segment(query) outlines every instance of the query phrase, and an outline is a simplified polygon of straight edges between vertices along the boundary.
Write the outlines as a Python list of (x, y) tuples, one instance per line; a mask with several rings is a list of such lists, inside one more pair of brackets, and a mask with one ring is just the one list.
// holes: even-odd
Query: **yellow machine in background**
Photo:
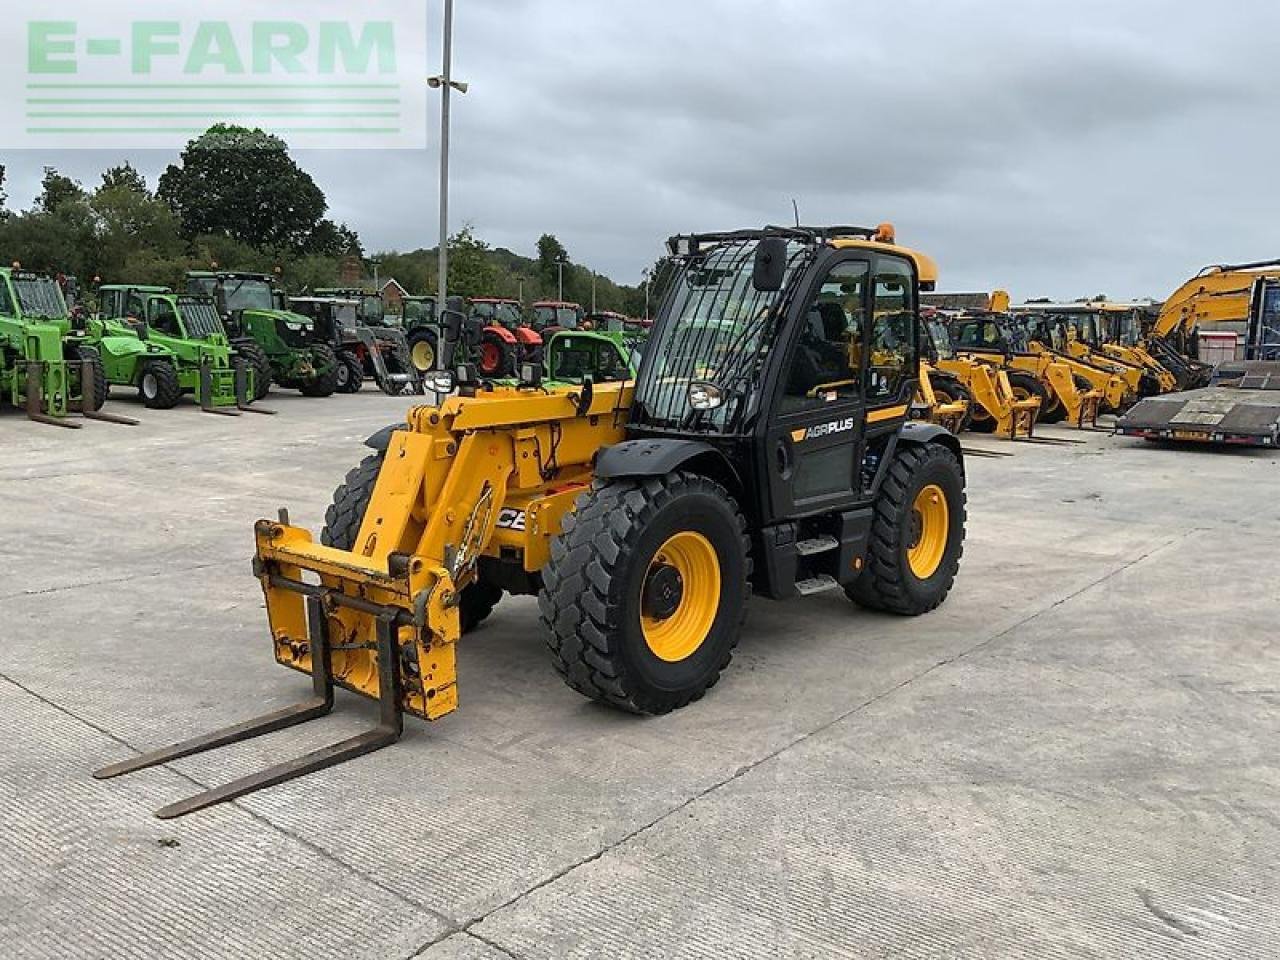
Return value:
[(1197, 332), (1213, 330), (1235, 333), (1242, 343), (1257, 343), (1267, 338), (1258, 335), (1268, 313), (1275, 314), (1275, 303), (1280, 300), (1280, 259), (1245, 264), (1208, 266), (1176, 290), (1164, 304), (1152, 329), (1152, 335), (1170, 343), (1189, 356), (1198, 356)]

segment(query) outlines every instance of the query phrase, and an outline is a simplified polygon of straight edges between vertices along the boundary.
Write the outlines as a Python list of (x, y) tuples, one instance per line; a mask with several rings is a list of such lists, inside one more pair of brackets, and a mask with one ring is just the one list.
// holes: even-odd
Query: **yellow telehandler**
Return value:
[(927, 338), (930, 368), (948, 377), (962, 389), (963, 393), (954, 399), (969, 399), (968, 427), (976, 432), (987, 433), (1006, 439), (1015, 440), (1033, 437), (1044, 397), (1039, 385), (1034, 379), (1017, 373), (1010, 374), (995, 363), (954, 351), (947, 326), (935, 314), (925, 320), (924, 329)]
[(897, 245), (890, 226), (777, 228), (673, 237), (668, 252), (678, 268), (633, 381), (584, 376), (579, 383), (545, 384), (541, 367), (523, 363), (515, 386), (478, 381), (475, 366), (460, 362), (481, 333), (456, 307), (443, 311), (445, 372), (431, 375), (433, 389), (461, 391), (437, 406), (421, 406), (368, 441), (372, 451), (337, 490), (319, 541), (281, 517), (256, 523), (254, 571), (264, 591), (274, 653), (279, 663), (310, 675), (314, 695), (293, 707), (102, 769), (95, 776), (112, 777), (307, 721), (331, 711), (336, 686), (378, 701), (381, 723), (369, 732), (158, 810), (162, 819), (181, 815), (384, 748), (400, 736), (404, 713), (434, 721), (459, 704), (454, 649), (465, 630), (481, 622), (504, 593), (536, 594), (553, 666), (572, 688), (595, 700), (635, 713), (664, 714), (701, 698), (730, 663), (751, 591), (780, 600), (840, 589), (859, 606), (907, 616), (929, 613), (946, 599), (958, 569), (965, 527), (965, 474), (959, 441), (937, 425), (907, 420), (919, 370), (919, 287), (936, 270), (928, 257)]
[[(1108, 395), (1106, 390), (1096, 389), (1090, 381), (1082, 376), (1070, 361), (1050, 353), (1031, 349), (1023, 329), (1004, 312), (968, 313), (953, 318), (949, 328), (958, 354), (975, 358), (999, 366), (1026, 389), (1028, 380), (1038, 384), (1043, 399), (1038, 420), (1044, 423), (1068, 423), (1079, 429), (1096, 429), (1100, 407)], [(1107, 383), (1113, 400), (1123, 399), (1125, 384), (1116, 376)]]

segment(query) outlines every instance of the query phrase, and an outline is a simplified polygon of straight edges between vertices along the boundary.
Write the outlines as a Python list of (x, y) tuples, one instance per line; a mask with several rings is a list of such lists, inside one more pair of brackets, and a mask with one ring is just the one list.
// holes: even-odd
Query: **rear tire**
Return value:
[(337, 392), (344, 394), (354, 394), (360, 392), (363, 385), (364, 371), (359, 359), (348, 351), (342, 351), (338, 356), (339, 366), (337, 372)]
[(575, 513), (565, 517), (563, 533), (551, 541), (550, 561), (545, 568), (538, 606), (555, 667), (570, 687), (591, 699), (639, 714), (664, 714), (700, 699), (718, 680), (738, 642), (749, 592), (750, 564), (746, 522), (733, 498), (722, 486), (697, 474), (675, 473), (663, 477), (598, 484), (580, 498)]
[(409, 332), (409, 343), (412, 366), (421, 374), (435, 370), (439, 362), (438, 343), (434, 333), (426, 329), (420, 329)]
[[(321, 532), (321, 545), (348, 551), (353, 551), (385, 457), (382, 452), (367, 457), (348, 473), (344, 481), (334, 492), (331, 504), (325, 513), (325, 525)], [(481, 581), (466, 586), (461, 593), (459, 609), (462, 633), (466, 634), (478, 627), (490, 614), (501, 598), (503, 593), (500, 587)]]
[(485, 333), (480, 344), (476, 349), (476, 367), (481, 376), (492, 379), (510, 376), (515, 368), (515, 347), (490, 333)]
[(326, 344), (315, 344), (312, 348), (312, 362), (315, 373), (313, 379), (303, 383), (299, 387), (300, 392), (307, 397), (320, 398), (332, 396), (337, 389), (339, 360), (333, 349)]
[[(966, 498), (961, 463), (950, 450), (938, 444), (910, 445), (898, 450), (878, 494), (865, 568), (859, 578), (845, 590), (848, 596), (861, 607), (906, 616), (917, 616), (934, 610), (945, 600), (953, 584), (963, 551), (966, 514)], [(938, 510), (938, 504), (929, 505), (931, 499), (940, 496), (945, 503), (945, 529), (940, 531), (923, 522), (921, 513)], [(934, 558), (917, 554), (930, 536), (940, 536), (936, 564), (931, 572), (921, 564), (932, 566)]]
[(269, 393), (271, 388), (273, 379), (272, 370), (269, 357), (260, 345), (255, 341), (239, 341), (235, 346), (237, 353), (247, 364), (253, 372), (254, 388), (253, 395), (255, 401), (264, 399)]
[[(101, 410), (109, 396), (110, 386), (100, 354), (95, 348), (79, 345), (73, 348), (73, 359), (83, 362), (88, 361), (92, 367), (92, 371), (94, 394), (94, 401), (90, 406), (90, 412), (97, 412)], [(72, 381), (83, 398), (83, 390), (79, 386), (79, 376)]]
[(168, 410), (177, 406), (182, 396), (182, 390), (175, 366), (169, 360), (151, 360), (144, 366), (138, 384), (139, 391), (145, 406), (150, 409)]

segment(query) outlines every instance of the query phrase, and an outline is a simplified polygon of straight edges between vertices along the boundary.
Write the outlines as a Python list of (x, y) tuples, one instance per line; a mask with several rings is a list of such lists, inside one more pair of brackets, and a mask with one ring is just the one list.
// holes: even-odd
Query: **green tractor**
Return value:
[(442, 332), (437, 315), (437, 299), (433, 296), (405, 297), (402, 306), (402, 326), (408, 341), (414, 368), (422, 374), (437, 369)]
[[(168, 287), (129, 285), (105, 285), (99, 288), (100, 316), (96, 322), (98, 335), (123, 333), (137, 338), (119, 353), (110, 344), (99, 347), (110, 384), (136, 387), (145, 405), (154, 409), (172, 409), (184, 395), (194, 395), (204, 411), (232, 416), (249, 409), (256, 395), (254, 369), (233, 349), (215, 302), (209, 297), (176, 293)], [(270, 413), (259, 408), (251, 412)]]
[(82, 424), (67, 419), (72, 412), (82, 414), (85, 418), (132, 425), (138, 421), (101, 412), (110, 391), (101, 356), (77, 327), (58, 283), (51, 277), (4, 267), (0, 271), (0, 395), (37, 422), (76, 429)]
[(339, 361), (333, 347), (317, 330), (312, 320), (283, 308), (283, 298), (275, 289), (273, 276), (259, 273), (190, 271), (187, 275), (188, 294), (213, 298), (221, 313), (233, 347), (253, 370), (255, 400), (265, 398), (273, 382), (286, 389), (296, 389), (307, 397), (328, 397), (337, 390)]

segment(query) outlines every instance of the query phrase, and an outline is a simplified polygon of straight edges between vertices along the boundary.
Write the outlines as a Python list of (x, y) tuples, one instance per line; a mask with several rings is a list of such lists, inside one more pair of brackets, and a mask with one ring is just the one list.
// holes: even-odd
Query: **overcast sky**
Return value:
[[(1280, 6), (1271, 0), (1226, 0), (1214, 6), (1164, 0), (945, 0), (628, 0), (457, 0), (455, 75), (473, 86), (454, 108), (453, 223), (472, 222), (483, 239), (528, 254), (542, 231), (557, 233), (575, 260), (634, 283), (671, 232), (790, 222), (793, 196), (806, 223), (897, 223), (899, 239), (938, 258), (943, 290), (1010, 288), (1015, 297), (1164, 296), (1204, 263), (1280, 257), (1274, 170), (1280, 139), (1276, 116)], [(329, 197), (332, 216), (357, 228), (370, 249), (430, 247), (435, 241), (437, 163), (434, 131), (429, 152), (299, 153)], [(37, 192), (41, 166), (52, 163), (90, 184), (105, 165), (128, 158), (153, 179), (173, 157), (157, 153), (8, 153), (10, 205), (24, 208)], [(219, 16), (257, 9), (246, 0), (223, 0)], [(432, 24), (440, 23), (440, 0), (432, 0)]]

